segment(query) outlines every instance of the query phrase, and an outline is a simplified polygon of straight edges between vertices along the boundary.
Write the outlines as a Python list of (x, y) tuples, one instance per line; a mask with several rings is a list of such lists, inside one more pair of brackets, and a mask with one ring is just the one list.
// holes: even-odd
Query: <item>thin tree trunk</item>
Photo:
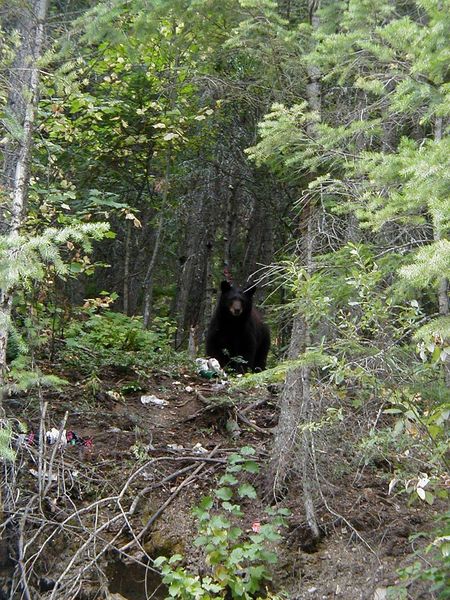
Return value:
[(230, 193), (227, 198), (226, 219), (226, 224), (224, 240), (224, 259), (223, 257), (224, 266), (230, 269), (233, 275), (233, 255), (232, 257), (234, 233), (236, 222), (236, 191), (235, 187), (230, 185)]
[[(439, 316), (448, 316), (450, 311), (449, 308), (449, 282), (448, 278), (442, 278), (439, 283), (438, 294)], [(435, 141), (439, 143), (442, 139), (443, 131), (443, 117), (437, 117), (435, 124)], [(450, 388), (450, 359), (448, 356), (443, 364), (444, 374), (445, 385)], [(434, 222), (433, 227), (433, 232), (434, 240), (436, 241), (440, 240), (442, 235), (441, 228), (441, 224), (438, 222)]]
[[(307, 522), (313, 537), (318, 538), (320, 534), (315, 511), (314, 501), (316, 482), (313, 473), (312, 446), (312, 434), (305, 425), (313, 420), (313, 406), (311, 388), (311, 369), (307, 364), (292, 369), (288, 372), (281, 399), (281, 407), (280, 418), (274, 441), (268, 473), (270, 485), (275, 497), (284, 491), (292, 477), (301, 476), (303, 492), (303, 500)], [(303, 237), (300, 252), (307, 273), (311, 274), (313, 270), (314, 237), (313, 232), (316, 219), (316, 210), (311, 198), (302, 210)], [(294, 319), (288, 358), (294, 361), (306, 349), (310, 342), (310, 332), (308, 323), (303, 314), (298, 313)], [(319, 116), (321, 108), (319, 70), (311, 65), (308, 69), (309, 82), (307, 88), (307, 97), (310, 110)], [(319, 1), (310, 2), (311, 23), (315, 30), (319, 25), (317, 12)], [(308, 126), (308, 133), (312, 138), (315, 134), (314, 119)]]
[[(17, 238), (25, 216), (29, 178), (29, 169), (32, 147), (32, 140), (39, 90), (39, 75), (38, 62), (42, 55), (45, 35), (45, 24), (49, 0), (32, 0), (22, 5), (12, 17), (21, 36), (21, 43), (13, 64), (8, 75), (8, 90), (7, 110), (21, 130), (20, 139), (9, 141), (5, 154), (2, 172), (2, 184), (4, 195), (0, 208), (0, 235)], [(6, 363), (6, 351), (14, 288), (0, 290), (0, 409), (2, 404)], [(1, 504), (1, 512), (10, 515), (14, 514), (16, 490), (15, 478), (16, 470), (13, 464), (5, 461), (4, 465)], [(8, 555), (17, 561), (18, 566), (22, 565), (20, 546), (20, 526), (13, 519), (7, 526), (3, 538), (3, 544), (8, 547)], [(25, 573), (21, 577), (23, 598), (31, 598)], [(12, 254), (9, 258), (14, 261)]]
[[(8, 111), (22, 128), (22, 134), (17, 143), (10, 142), (6, 152), (6, 156), (3, 167), (3, 187), (5, 191), (6, 202), (0, 206), (0, 233), (13, 237), (17, 237), (25, 215), (29, 177), (29, 166), (31, 157), (32, 139), (39, 89), (39, 76), (38, 61), (42, 55), (44, 40), (46, 18), (49, 0), (34, 0), (21, 9), (17, 17), (17, 27), (21, 35), (21, 44), (9, 76), (10, 90), (8, 100)], [(0, 290), (0, 395), (3, 388), (6, 359), (6, 350), (13, 295), (13, 289)]]
[(175, 347), (179, 348), (188, 341), (189, 331), (192, 326), (196, 327), (196, 334), (198, 341), (202, 340), (204, 327), (209, 307), (213, 289), (211, 281), (212, 239), (214, 241), (218, 218), (217, 207), (224, 201), (221, 195), (223, 181), (214, 167), (208, 166), (205, 173), (202, 177), (201, 189), (196, 189), (192, 195), (192, 200), (186, 225), (184, 239), (180, 241), (180, 271), (177, 284), (177, 294), (173, 305), (172, 312), (177, 322), (177, 330), (175, 338)]
[(205, 297), (204, 301), (205, 303), (203, 313), (203, 323), (202, 332), (206, 331), (213, 314), (213, 304), (214, 286), (212, 268), (212, 256), (213, 244), (211, 240), (206, 243), (206, 254), (205, 277)]
[[(164, 223), (164, 217), (162, 209), (161, 209), (158, 222), (152, 256), (146, 274), (143, 284), (144, 293), (143, 310), (143, 328), (148, 329), (151, 319), (151, 311), (153, 299), (154, 270), (159, 251)], [(164, 201), (166, 198), (167, 192), (166, 191)], [(165, 205), (165, 200), (162, 204)]]
[(123, 292), (123, 311), (125, 315), (129, 316), (130, 313), (129, 308), (129, 288), (130, 266), (131, 240), (131, 225), (130, 220), (127, 220), (126, 225), (125, 251), (124, 264)]

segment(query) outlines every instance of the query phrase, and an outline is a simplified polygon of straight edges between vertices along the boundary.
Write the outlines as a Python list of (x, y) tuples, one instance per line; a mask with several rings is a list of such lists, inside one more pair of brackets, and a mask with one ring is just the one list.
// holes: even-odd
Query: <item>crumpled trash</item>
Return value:
[[(34, 469), (30, 468), (32, 469), (29, 469), (30, 474), (34, 477), (37, 478), (39, 477), (39, 472)], [(56, 482), (58, 479), (58, 475), (56, 474), (52, 474), (51, 476), (51, 480), (52, 482)], [(48, 474), (46, 473), (45, 472), (44, 476), (47, 481), (49, 478)]]
[[(84, 438), (78, 435), (73, 430), (63, 430), (59, 442), (59, 447), (64, 447), (68, 445), (73, 446), (75, 445), (85, 447), (89, 449), (93, 447), (93, 441), (91, 437)], [(18, 434), (17, 443), (19, 446), (25, 444), (32, 446), (39, 444), (39, 438), (32, 430), (31, 432), (24, 434)], [(45, 432), (45, 440), (48, 445), (53, 445), (57, 443), (59, 435), (59, 429), (53, 427), (49, 430)]]
[(58, 438), (60, 437), (59, 444), (63, 446), (67, 445), (67, 431), (65, 430), (62, 431), (61, 438), (60, 436), (60, 432), (57, 428), (52, 428), (46, 432), (46, 443), (49, 445), (53, 445), (58, 442)]
[(208, 450), (203, 447), (200, 443), (198, 443), (193, 446), (192, 451), (195, 454), (207, 454), (208, 452)]
[(224, 389), (225, 387), (230, 385), (230, 382), (227, 380), (220, 380), (216, 383), (212, 384), (211, 388), (213, 392), (214, 391), (220, 391)]
[(197, 366), (197, 373), (202, 377), (208, 379), (217, 378), (226, 379), (226, 374), (220, 366), (218, 360), (214, 358), (208, 359), (201, 358), (197, 358), (195, 362)]
[(157, 396), (153, 395), (144, 395), (142, 396), (141, 396), (140, 400), (143, 405), (152, 404), (159, 406), (166, 406), (168, 403), (168, 401), (164, 399), (158, 398)]

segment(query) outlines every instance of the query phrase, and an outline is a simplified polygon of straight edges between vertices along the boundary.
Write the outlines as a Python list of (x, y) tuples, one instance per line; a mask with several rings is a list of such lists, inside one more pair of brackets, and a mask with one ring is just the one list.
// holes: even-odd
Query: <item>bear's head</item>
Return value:
[(245, 317), (250, 314), (252, 307), (252, 299), (255, 291), (255, 287), (245, 290), (243, 290), (234, 286), (226, 281), (221, 281), (221, 295), (219, 303), (219, 306), (222, 312), (233, 318)]

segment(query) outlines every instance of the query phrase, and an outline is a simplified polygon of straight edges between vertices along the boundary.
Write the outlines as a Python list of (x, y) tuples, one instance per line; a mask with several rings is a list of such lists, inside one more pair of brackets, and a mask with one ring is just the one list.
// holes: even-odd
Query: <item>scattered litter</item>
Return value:
[(213, 358), (208, 360), (208, 368), (214, 371), (220, 375), (224, 375), (224, 372), (220, 366), (220, 364), (217, 359)]
[(79, 436), (74, 432), (72, 431), (68, 431), (66, 435), (67, 443), (67, 444), (72, 445), (82, 446), (87, 448), (92, 449), (93, 445), (93, 441), (92, 438), (88, 437), (89, 438), (83, 438)]
[(122, 430), (120, 428), (116, 427), (110, 427), (108, 431), (111, 433), (120, 433)]
[(204, 371), (208, 370), (208, 360), (203, 358), (197, 358), (195, 361), (195, 362), (197, 366), (197, 372)]
[(252, 525), (252, 531), (256, 533), (259, 533), (261, 528), (261, 523), (258, 521), (254, 521)]
[(183, 384), (179, 381), (174, 381), (173, 380), (172, 385), (178, 386)]
[(158, 398), (157, 396), (153, 395), (143, 395), (145, 396), (141, 396), (140, 400), (143, 405), (152, 404), (160, 406), (166, 406), (168, 403), (168, 401), (164, 399)]
[(112, 390), (108, 390), (107, 392), (106, 390), (106, 395), (116, 401), (123, 401), (125, 400), (124, 396), (120, 393), (116, 391)]
[[(93, 441), (91, 437), (83, 438), (75, 433), (74, 431), (68, 430), (70, 431), (63, 430), (59, 442), (59, 447), (63, 448), (68, 445), (73, 446), (75, 445), (85, 447), (91, 449), (93, 446)], [(24, 444), (31, 445), (37, 445), (39, 441), (34, 431), (26, 434), (19, 434), (17, 441), (19, 446)], [(45, 440), (48, 445), (55, 445), (58, 441), (60, 431), (53, 427), (45, 433)]]
[(199, 443), (198, 443), (193, 446), (192, 450), (194, 454), (206, 454), (209, 452)]
[[(29, 470), (30, 474), (37, 478), (39, 478), (39, 472), (34, 469), (31, 469)], [(52, 474), (51, 479), (52, 482), (56, 482), (58, 479), (58, 475), (56, 474)], [(48, 480), (49, 478), (47, 473), (44, 473), (44, 478)]]
[(226, 380), (220, 380), (219, 382), (212, 384), (211, 388), (213, 392), (214, 391), (218, 391), (223, 390), (226, 386), (230, 385), (230, 382)]
[(224, 379), (227, 377), (225, 373), (217, 360), (213, 358), (211, 359), (197, 358), (195, 362), (197, 366), (197, 373), (202, 377), (208, 379), (216, 378), (218, 377)]
[(67, 434), (66, 430), (63, 430), (61, 435), (60, 437), (60, 432), (57, 428), (52, 428), (52, 429), (46, 432), (46, 440), (47, 444), (52, 445), (53, 445), (58, 442), (58, 438), (61, 437), (60, 438), (59, 442), (60, 446), (65, 446), (67, 443)]
[(169, 444), (168, 443), (167, 448), (174, 450), (182, 450), (185, 448), (181, 445), (177, 444)]
[(186, 386), (185, 389), (186, 392), (188, 393), (192, 393), (194, 390), (194, 388), (190, 386)]

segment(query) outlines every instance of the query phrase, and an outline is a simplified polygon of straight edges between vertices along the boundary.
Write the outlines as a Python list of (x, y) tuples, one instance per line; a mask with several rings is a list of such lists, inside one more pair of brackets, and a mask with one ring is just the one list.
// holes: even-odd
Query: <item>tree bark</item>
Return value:
[(162, 236), (164, 221), (164, 217), (162, 209), (161, 209), (155, 236), (153, 251), (143, 284), (144, 295), (143, 306), (143, 327), (148, 330), (151, 320), (151, 311), (153, 299), (154, 270), (158, 255)]
[[(281, 399), (280, 419), (275, 436), (268, 473), (270, 487), (275, 497), (283, 493), (291, 478), (300, 476), (302, 482), (303, 500), (307, 522), (313, 538), (318, 538), (320, 534), (314, 504), (316, 481), (314, 477), (312, 433), (306, 426), (313, 418), (313, 401), (311, 387), (311, 369), (307, 364), (292, 369), (288, 372)], [(313, 272), (314, 230), (316, 219), (316, 209), (311, 198), (303, 208), (301, 218), (302, 239), (298, 250), (308, 275)], [(305, 316), (299, 312), (294, 319), (288, 356), (289, 360), (295, 360), (305, 351), (310, 342), (310, 329)], [(308, 66), (307, 98), (310, 110), (316, 114), (308, 126), (308, 133), (312, 138), (315, 134), (314, 119), (320, 116), (321, 105), (320, 72), (315, 66)], [(309, 4), (312, 28), (316, 30), (320, 23), (317, 14), (320, 2), (314, 1)]]
[(224, 200), (221, 194), (223, 188), (220, 175), (214, 166), (208, 165), (206, 172), (202, 174), (200, 183), (196, 181), (196, 187), (193, 191), (190, 205), (186, 218), (185, 236), (180, 245), (180, 269), (177, 286), (177, 295), (174, 302), (172, 312), (177, 322), (177, 330), (175, 340), (175, 347), (179, 348), (188, 341), (189, 334), (191, 327), (195, 327), (198, 342), (202, 339), (204, 331), (206, 315), (211, 313), (211, 301), (213, 289), (212, 282), (212, 242), (215, 238), (216, 225), (220, 215), (217, 209)]
[(129, 290), (130, 268), (131, 241), (131, 224), (129, 220), (127, 220), (126, 227), (125, 248), (124, 267), (123, 290), (123, 310), (124, 314), (128, 316), (130, 315), (129, 306)]
[[(49, 0), (31, 0), (13, 14), (15, 25), (21, 36), (21, 44), (8, 76), (9, 94), (7, 104), (7, 111), (21, 129), (20, 139), (8, 141), (3, 165), (2, 184), (4, 195), (0, 207), (0, 234), (17, 237), (25, 216), (29, 178), (29, 168), (31, 156), (32, 140), (39, 90), (39, 74), (38, 61), (42, 55), (45, 35), (45, 23)], [(4, 371), (6, 364), (6, 350), (13, 295), (13, 289), (2, 289), (0, 293), (0, 389), (3, 388)]]
[[(438, 294), (439, 316), (448, 316), (450, 311), (449, 302), (449, 282), (448, 278), (442, 278), (440, 282), (439, 281)], [(435, 124), (435, 135), (434, 137), (436, 142), (440, 142), (442, 140), (443, 130), (443, 117), (437, 117)], [(450, 388), (450, 359), (448, 356), (444, 362), (443, 366), (445, 383), (448, 388)], [(434, 240), (437, 241), (441, 239), (442, 235), (441, 228), (441, 224), (435, 220), (433, 224), (433, 232)]]

